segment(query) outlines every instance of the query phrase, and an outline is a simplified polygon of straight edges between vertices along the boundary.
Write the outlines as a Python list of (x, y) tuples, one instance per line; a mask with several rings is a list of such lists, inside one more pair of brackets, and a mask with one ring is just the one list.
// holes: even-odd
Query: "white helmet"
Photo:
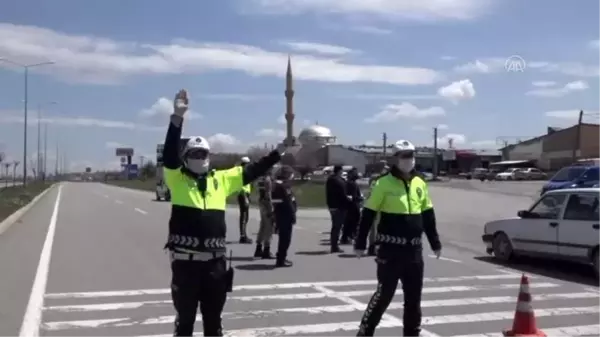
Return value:
[(195, 136), (189, 138), (183, 149), (182, 154), (183, 160), (186, 167), (193, 172), (198, 174), (202, 174), (207, 172), (209, 168), (210, 163), (209, 156), (210, 150), (210, 146), (208, 142), (205, 138), (199, 136)]
[(410, 142), (406, 140), (398, 140), (393, 146), (393, 155), (396, 157), (394, 165), (401, 171), (407, 173), (411, 172), (415, 167), (416, 163), (415, 156), (415, 146)]
[(406, 140), (398, 140), (393, 146), (393, 155), (395, 155), (399, 152), (414, 152), (415, 150), (415, 146), (410, 142)]
[(250, 163), (250, 161), (249, 157), (242, 157), (241, 159), (241, 163), (245, 164)]

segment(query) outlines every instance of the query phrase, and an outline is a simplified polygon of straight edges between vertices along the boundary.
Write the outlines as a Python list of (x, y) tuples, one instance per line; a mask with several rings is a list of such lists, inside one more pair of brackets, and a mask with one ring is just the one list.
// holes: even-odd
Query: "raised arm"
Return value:
[(164, 144), (163, 153), (163, 164), (166, 169), (177, 169), (182, 166), (180, 155), (180, 150), (179, 146), (182, 130), (183, 117), (188, 108), (188, 101), (187, 92), (184, 90), (180, 90), (175, 97), (174, 104), (174, 112), (171, 116)]

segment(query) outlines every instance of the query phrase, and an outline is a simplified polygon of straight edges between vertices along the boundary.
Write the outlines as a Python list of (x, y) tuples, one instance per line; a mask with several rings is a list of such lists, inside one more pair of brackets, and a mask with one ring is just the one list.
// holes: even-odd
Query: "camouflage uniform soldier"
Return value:
[(271, 175), (272, 171), (270, 169), (264, 176), (259, 179), (257, 184), (259, 197), (258, 203), (260, 212), (260, 224), (259, 231), (257, 235), (257, 243), (254, 258), (271, 259), (275, 257), (271, 254), (270, 245), (275, 226), (274, 221), (273, 207), (271, 197), (273, 182)]

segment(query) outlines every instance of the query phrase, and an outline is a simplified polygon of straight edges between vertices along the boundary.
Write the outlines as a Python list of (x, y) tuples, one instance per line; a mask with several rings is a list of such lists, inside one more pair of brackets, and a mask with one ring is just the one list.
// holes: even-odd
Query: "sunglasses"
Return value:
[(196, 150), (192, 150), (190, 151), (185, 155), (189, 158), (194, 159), (198, 159), (203, 160), (207, 158), (209, 154), (209, 151), (204, 149), (198, 149)]
[(410, 159), (415, 157), (415, 155), (414, 151), (400, 151), (396, 153), (395, 156), (396, 157), (403, 159)]

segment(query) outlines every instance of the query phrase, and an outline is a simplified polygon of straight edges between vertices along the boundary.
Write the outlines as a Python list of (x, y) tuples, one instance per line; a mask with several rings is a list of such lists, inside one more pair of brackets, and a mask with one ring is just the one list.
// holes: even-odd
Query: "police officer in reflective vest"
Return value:
[(271, 168), (264, 176), (259, 179), (257, 183), (258, 193), (258, 203), (260, 214), (260, 225), (257, 237), (256, 249), (254, 255), (255, 258), (272, 259), (273, 257), (270, 246), (274, 229), (274, 215), (271, 195), (273, 186), (272, 176), (271, 178), (272, 170)]
[[(244, 244), (252, 244), (252, 240), (247, 236), (247, 226), (249, 219), (250, 198), (251, 190), (251, 184), (246, 184), (238, 194), (239, 216), (239, 226), (240, 236), (239, 243)], [(247, 157), (242, 157), (240, 165), (243, 167), (250, 163), (250, 159)]]
[(182, 90), (175, 96), (174, 113), (171, 117), (164, 145), (164, 175), (166, 183), (171, 192), (171, 201), (172, 205), (167, 242), (165, 246), (170, 252), (172, 274), (171, 289), (172, 298), (176, 313), (175, 328), (174, 335), (179, 336), (192, 336), (199, 303), (205, 336), (222, 336), (221, 316), (226, 299), (226, 294), (231, 288), (233, 280), (233, 270), (226, 270), (226, 232), (225, 213), (227, 197), (241, 190), (243, 186), (252, 182), (280, 160), (285, 147), (281, 146), (255, 163), (243, 167), (237, 166), (227, 170), (209, 170), (210, 145), (204, 137), (191, 137), (181, 152), (179, 146), (182, 130), (183, 117), (188, 107), (188, 99), (186, 90)]
[(364, 254), (366, 238), (377, 213), (381, 213), (375, 243), (379, 245), (376, 259), (378, 286), (367, 307), (360, 324), (358, 336), (373, 336), (375, 329), (394, 296), (399, 281), (401, 281), (404, 295), (403, 331), (405, 336), (416, 336), (420, 335), (421, 315), (421, 297), (423, 282), (424, 265), (421, 240), (424, 231), (435, 255), (439, 258), (441, 251), (441, 245), (437, 231), (434, 211), (426, 183), (415, 170), (415, 146), (404, 139), (394, 143), (394, 161), (389, 173), (376, 180), (363, 209), (358, 238), (355, 242), (355, 253), (359, 258)]

